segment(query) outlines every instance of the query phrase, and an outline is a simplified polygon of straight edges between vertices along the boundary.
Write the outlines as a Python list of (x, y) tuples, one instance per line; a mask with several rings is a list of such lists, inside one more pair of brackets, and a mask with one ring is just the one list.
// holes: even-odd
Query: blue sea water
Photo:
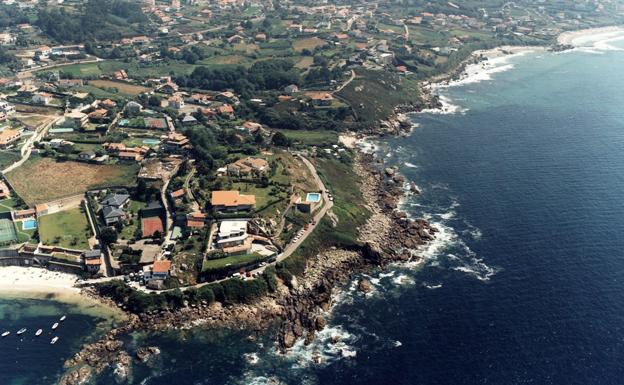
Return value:
[[(425, 216), (441, 230), (436, 241), (418, 252), (426, 258), (424, 266), (399, 265), (369, 275), (375, 290), (367, 296), (359, 292), (354, 281), (339, 292), (329, 325), (309, 347), (300, 343), (287, 355), (276, 354), (271, 332), (256, 337), (244, 332), (194, 330), (156, 335), (133, 334), (125, 343), (131, 349), (146, 345), (158, 345), (163, 353), (152, 363), (135, 366), (130, 383), (150, 385), (171, 384), (376, 384), (540, 384), (617, 385), (624, 383), (624, 148), (624, 51), (591, 49), (560, 53), (535, 52), (505, 59), (488, 79), (439, 90), (446, 99), (459, 107), (454, 114), (427, 113), (412, 116), (417, 126), (409, 137), (392, 139), (379, 143), (378, 153), (389, 164), (400, 164), (402, 172), (419, 186), (423, 194), (408, 198), (403, 207), (415, 217)], [(59, 359), (48, 351), (33, 363)], [(107, 372), (97, 383), (111, 384), (113, 376)], [(9, 363), (2, 368), (14, 374), (17, 368)], [(311, 356), (320, 356), (323, 363), (314, 363)]]

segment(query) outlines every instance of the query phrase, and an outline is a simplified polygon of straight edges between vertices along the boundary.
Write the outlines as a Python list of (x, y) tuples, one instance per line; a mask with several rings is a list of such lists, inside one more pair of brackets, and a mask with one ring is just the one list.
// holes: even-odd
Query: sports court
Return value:
[(157, 232), (163, 235), (164, 231), (163, 220), (159, 217), (150, 217), (142, 219), (142, 228), (143, 238), (148, 238), (153, 236)]
[(14, 224), (11, 219), (2, 218), (0, 221), (0, 243), (5, 244), (3, 243), (8, 243), (17, 241), (17, 236)]

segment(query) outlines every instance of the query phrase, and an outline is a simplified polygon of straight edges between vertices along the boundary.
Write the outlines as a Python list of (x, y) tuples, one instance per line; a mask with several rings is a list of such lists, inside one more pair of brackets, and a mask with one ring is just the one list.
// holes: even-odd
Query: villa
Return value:
[(228, 212), (247, 211), (253, 209), (256, 203), (256, 199), (254, 195), (244, 195), (237, 191), (213, 191), (211, 195), (211, 204), (215, 211), (220, 212)]
[(304, 213), (312, 213), (321, 205), (322, 201), (322, 195), (319, 193), (308, 193), (304, 201), (301, 197), (297, 197), (295, 203), (298, 210)]
[(18, 141), (21, 137), (21, 133), (19, 130), (5, 129), (4, 131), (0, 132), (0, 148), (4, 149), (8, 147)]
[(247, 221), (243, 220), (225, 220), (220, 223), (216, 244), (218, 249), (220, 249), (227, 254), (234, 254), (245, 253), (250, 250), (253, 239), (247, 234)]
[(258, 175), (262, 175), (266, 174), (269, 169), (269, 164), (266, 160), (259, 158), (247, 157), (227, 165), (227, 172), (229, 176), (239, 176)]

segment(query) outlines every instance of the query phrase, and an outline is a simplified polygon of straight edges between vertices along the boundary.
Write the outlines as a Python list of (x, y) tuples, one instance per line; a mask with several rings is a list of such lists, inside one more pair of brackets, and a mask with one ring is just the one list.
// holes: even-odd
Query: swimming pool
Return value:
[(22, 230), (33, 230), (37, 228), (37, 221), (34, 219), (29, 219), (22, 222)]
[(321, 194), (319, 193), (308, 193), (306, 197), (306, 201), (309, 202), (317, 203), (321, 201)]
[(143, 142), (143, 144), (152, 145), (156, 145), (160, 144), (160, 140), (156, 139), (144, 139)]

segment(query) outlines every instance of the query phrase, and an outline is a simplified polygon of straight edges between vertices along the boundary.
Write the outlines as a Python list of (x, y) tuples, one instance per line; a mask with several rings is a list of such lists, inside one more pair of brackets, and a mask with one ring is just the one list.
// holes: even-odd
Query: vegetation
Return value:
[(89, 245), (88, 240), (91, 236), (91, 231), (85, 214), (83, 208), (76, 208), (42, 216), (39, 219), (39, 233), (42, 243), (48, 245), (80, 250), (89, 250)]

